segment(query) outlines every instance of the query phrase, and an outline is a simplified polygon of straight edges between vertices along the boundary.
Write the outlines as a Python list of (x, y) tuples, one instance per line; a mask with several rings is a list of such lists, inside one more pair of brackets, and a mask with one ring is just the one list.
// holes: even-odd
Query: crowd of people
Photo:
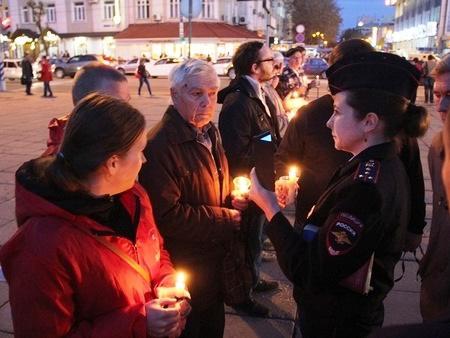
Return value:
[[(224, 303), (244, 313), (266, 317), (270, 310), (255, 300), (253, 294), (278, 289), (277, 282), (260, 278), (261, 253), (265, 235), (272, 241), (281, 270), (293, 284), (299, 316), (296, 322), (304, 338), (415, 337), (448, 337), (450, 333), (450, 262), (449, 237), (450, 157), (450, 121), (446, 115), (450, 105), (450, 54), (433, 66), (434, 94), (445, 128), (434, 139), (428, 156), (433, 188), (433, 214), (429, 246), (418, 271), (422, 279), (420, 308), (424, 324), (380, 329), (384, 319), (383, 301), (394, 285), (394, 268), (404, 251), (415, 251), (420, 245), (425, 224), (424, 180), (417, 138), (425, 134), (430, 120), (426, 109), (413, 103), (422, 73), (404, 58), (376, 51), (364, 40), (348, 40), (334, 47), (327, 72), (330, 93), (300, 108), (289, 122), (290, 100), (305, 96), (311, 87), (300, 74), (305, 51), (301, 46), (289, 49), (286, 69), (282, 55), (257, 40), (244, 43), (236, 50), (232, 61), (237, 77), (219, 91), (219, 78), (210, 63), (192, 58), (175, 67), (169, 77), (171, 102), (160, 121), (147, 132), (143, 115), (131, 105), (126, 76), (108, 66), (92, 62), (77, 73), (72, 90), (74, 109), (65, 116), (50, 121), (48, 147), (40, 157), (26, 162), (16, 171), (16, 212), (18, 231), (0, 250), (0, 260), (9, 288), (14, 332), (17, 337), (158, 337), (223, 338), (225, 321)], [(290, 224), (281, 212), (288, 202), (286, 195), (263, 186), (254, 167), (259, 165), (256, 143), (260, 135), (268, 135), (274, 155), (264, 160), (275, 179), (285, 175), (293, 163), (301, 167), (300, 188), (297, 195), (295, 224)], [(241, 193), (233, 189), (233, 177), (250, 176), (250, 191)], [(212, 121), (218, 103), (222, 104), (217, 127)], [(180, 271), (188, 272), (188, 280), (179, 282)], [(52, 95), (49, 85), (44, 93)]]

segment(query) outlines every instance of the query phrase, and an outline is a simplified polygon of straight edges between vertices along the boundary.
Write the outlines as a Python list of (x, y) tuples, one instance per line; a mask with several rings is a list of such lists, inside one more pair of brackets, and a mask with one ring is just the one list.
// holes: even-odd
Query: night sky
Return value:
[(395, 11), (395, 7), (391, 6), (389, 7), (384, 5), (385, 1), (383, 0), (336, 0), (337, 5), (341, 8), (341, 14), (343, 22), (340, 28), (341, 31), (350, 28), (355, 27), (357, 23), (358, 18), (362, 16), (375, 16), (375, 18), (380, 19), (384, 17), (387, 19), (393, 17)]

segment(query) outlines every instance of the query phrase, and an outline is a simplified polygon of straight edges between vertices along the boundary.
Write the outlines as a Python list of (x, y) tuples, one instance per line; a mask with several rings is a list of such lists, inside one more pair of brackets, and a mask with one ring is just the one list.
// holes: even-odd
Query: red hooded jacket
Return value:
[(154, 298), (154, 288), (161, 285), (173, 286), (174, 269), (155, 224), (149, 199), (143, 189), (137, 184), (131, 189), (121, 194), (121, 202), (130, 214), (134, 215), (138, 203), (140, 203), (140, 219), (137, 230), (135, 243), (124, 237), (106, 235), (102, 237), (112, 243), (135, 260), (143, 268), (151, 273), (151, 286), (132, 268), (118, 256), (85, 232), (89, 231), (102, 232), (111, 234), (111, 229), (85, 216), (75, 215), (53, 204), (17, 183), (16, 188), (18, 231), (0, 250), (0, 259), (9, 287), (10, 298), (15, 337), (147, 337), (145, 308), (144, 304)]

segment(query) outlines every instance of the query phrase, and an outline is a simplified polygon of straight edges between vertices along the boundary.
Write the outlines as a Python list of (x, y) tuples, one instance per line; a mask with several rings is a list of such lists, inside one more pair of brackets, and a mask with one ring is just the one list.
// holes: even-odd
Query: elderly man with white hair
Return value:
[(185, 271), (188, 276), (187, 285), (192, 297), (192, 311), (187, 320), (186, 328), (181, 337), (215, 338), (223, 336), (225, 320), (223, 294), (223, 262), (230, 244), (239, 229), (241, 218), (240, 210), (246, 207), (246, 201), (242, 199), (234, 199), (230, 202), (230, 195), (228, 165), (220, 140), (218, 131), (211, 121), (216, 109), (219, 80), (212, 66), (203, 61), (191, 59), (184, 62), (175, 68), (169, 76), (171, 96), (173, 104), (169, 106), (161, 120), (148, 134), (148, 143), (144, 151), (147, 161), (140, 172), (139, 179), (151, 198), (156, 221), (176, 269)]

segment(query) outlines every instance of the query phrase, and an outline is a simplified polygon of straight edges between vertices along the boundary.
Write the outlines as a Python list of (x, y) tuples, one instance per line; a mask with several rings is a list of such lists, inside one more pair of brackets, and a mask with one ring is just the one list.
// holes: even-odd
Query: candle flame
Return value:
[(183, 272), (178, 272), (176, 275), (176, 280), (175, 287), (178, 289), (185, 289), (186, 287), (185, 283), (186, 279), (186, 274)]
[(291, 166), (289, 170), (289, 179), (294, 180), (294, 179), (297, 180), (299, 176), (298, 173), (298, 167), (294, 166)]

